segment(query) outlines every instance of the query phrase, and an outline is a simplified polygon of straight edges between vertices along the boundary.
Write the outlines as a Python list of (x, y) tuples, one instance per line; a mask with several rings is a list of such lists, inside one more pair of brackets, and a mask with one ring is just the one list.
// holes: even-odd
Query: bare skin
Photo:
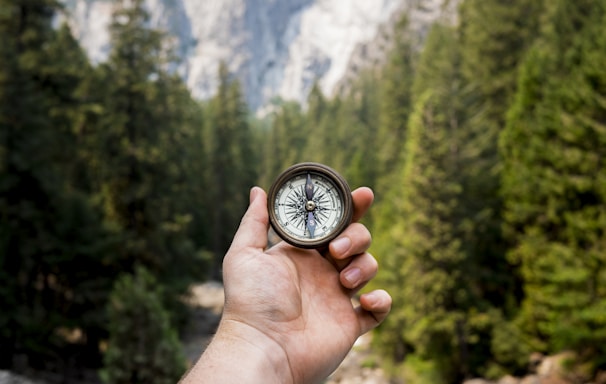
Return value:
[(223, 272), (226, 296), (224, 312), (217, 333), (209, 346), (198, 361), (182, 380), (183, 384), (200, 383), (318, 383), (325, 379), (341, 362), (360, 335), (374, 328), (384, 320), (391, 307), (391, 298), (387, 292), (379, 290), (360, 295), (358, 308), (352, 305), (351, 298), (376, 274), (378, 266), (373, 256), (366, 252), (371, 242), (371, 235), (363, 225), (357, 222), (372, 204), (373, 194), (369, 188), (359, 188), (352, 193), (354, 204), (354, 222), (337, 239), (333, 240), (323, 254), (315, 250), (298, 249), (282, 242), (266, 251), (268, 223), (266, 193), (256, 186), (251, 190), (249, 207), (223, 263)]

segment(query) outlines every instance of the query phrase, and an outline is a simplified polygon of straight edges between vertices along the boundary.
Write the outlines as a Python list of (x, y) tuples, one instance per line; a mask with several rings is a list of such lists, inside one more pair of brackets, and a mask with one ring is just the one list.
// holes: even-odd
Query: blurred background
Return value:
[(373, 234), (372, 252), (381, 265), (373, 286), (387, 289), (394, 298), (393, 312), (378, 330), (362, 340), (329, 383), (519, 383), (606, 383), (606, 2), (602, 0), (139, 0), (0, 0), (0, 383), (29, 378), (39, 383), (175, 383), (200, 352), (215, 328), (221, 309), (221, 261), (247, 205), (250, 186), (268, 187), (281, 170), (299, 161), (320, 161), (338, 170), (353, 187), (373, 187), (377, 201), (364, 221)]

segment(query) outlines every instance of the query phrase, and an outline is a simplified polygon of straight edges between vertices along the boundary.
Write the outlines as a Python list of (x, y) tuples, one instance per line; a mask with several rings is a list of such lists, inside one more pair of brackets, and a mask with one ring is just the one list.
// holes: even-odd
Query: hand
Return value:
[[(361, 295), (359, 308), (352, 307), (351, 298), (377, 273), (377, 261), (366, 251), (371, 241), (370, 232), (362, 225), (355, 221), (336, 239), (332, 241), (324, 255), (316, 250), (299, 249), (282, 242), (266, 251), (268, 222), (266, 194), (261, 188), (252, 188), (251, 203), (224, 261), (225, 307), (217, 334), (199, 361), (185, 378), (183, 382), (226, 383), (316, 383), (324, 379), (338, 366), (359, 336), (377, 326), (387, 315), (391, 306), (391, 297), (384, 291), (380, 290)], [(361, 188), (352, 193), (354, 204), (354, 221), (359, 219), (372, 204), (373, 196), (371, 189)]]

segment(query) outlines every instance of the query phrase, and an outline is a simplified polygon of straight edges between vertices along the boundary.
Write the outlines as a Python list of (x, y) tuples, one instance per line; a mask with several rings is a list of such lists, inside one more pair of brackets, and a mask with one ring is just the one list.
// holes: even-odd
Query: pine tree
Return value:
[(0, 258), (3, 287), (1, 296), (3, 313), (0, 317), (2, 366), (10, 368), (15, 354), (26, 355), (33, 368), (44, 368), (46, 364), (63, 365), (70, 357), (60, 351), (65, 342), (59, 335), (59, 330), (78, 328), (86, 332), (101, 321), (92, 314), (103, 299), (93, 295), (90, 288), (100, 282), (89, 271), (102, 274), (102, 256), (107, 249), (107, 236), (91, 203), (76, 177), (76, 170), (80, 165), (76, 149), (78, 124), (89, 105), (83, 99), (80, 86), (90, 70), (85, 57), (65, 26), (56, 31), (52, 28), (53, 16), (58, 7), (55, 1), (11, 1), (0, 3), (0, 53), (0, 206)]
[(520, 71), (518, 92), (508, 115), (507, 128), (501, 136), (501, 150), (505, 163), (503, 183), (508, 231), (515, 244), (509, 255), (512, 262), (519, 265), (524, 285), (524, 301), (516, 323), (534, 348), (546, 352), (572, 349), (597, 359), (604, 357), (606, 341), (604, 314), (606, 304), (604, 230), (606, 223), (604, 186), (606, 182), (603, 160), (606, 154), (606, 102), (606, 77), (601, 65), (606, 59), (606, 7), (602, 2), (562, 0), (550, 3), (542, 31), (542, 38), (529, 54)]
[[(189, 267), (192, 276), (201, 279), (208, 273), (207, 251), (210, 243), (210, 229), (213, 225), (208, 219), (211, 207), (208, 203), (209, 199), (208, 182), (206, 178), (207, 160), (204, 144), (204, 118), (203, 107), (199, 101), (193, 99), (189, 90), (177, 75), (164, 73), (160, 78), (158, 84), (159, 88), (155, 98), (159, 106), (155, 109), (160, 112), (157, 123), (164, 127), (161, 133), (160, 143), (163, 156), (162, 161), (165, 165), (164, 183), (156, 185), (158, 209), (165, 209), (168, 220), (165, 225), (171, 231), (170, 240), (173, 257), (181, 257), (181, 265)], [(171, 273), (172, 283), (185, 282), (182, 276), (182, 272), (178, 266)], [(187, 234), (187, 239), (182, 238)]]
[(124, 274), (115, 283), (108, 306), (108, 321), (109, 335), (108, 348), (104, 357), (104, 367), (100, 374), (104, 382), (109, 384), (149, 383), (160, 384), (176, 383), (185, 371), (185, 357), (176, 332), (171, 326), (169, 313), (161, 305), (163, 294), (157, 281), (144, 267), (136, 267), (134, 275)]
[[(391, 193), (400, 197), (389, 205), (394, 212), (391, 216), (396, 220), (380, 226), (388, 234), (390, 243), (387, 249), (381, 249), (384, 278), (392, 289), (397, 312), (381, 331), (388, 332), (384, 341), (388, 344), (391, 332), (400, 333), (399, 337), (392, 339), (391, 348), (396, 358), (405, 358), (406, 348), (410, 347), (422, 360), (435, 361), (442, 376), (441, 382), (448, 382), (448, 378), (457, 376), (455, 366), (466, 364), (458, 354), (457, 339), (459, 328), (465, 320), (465, 314), (460, 302), (463, 298), (457, 292), (462, 290), (462, 266), (465, 257), (457, 229), (460, 218), (457, 211), (462, 188), (456, 176), (459, 161), (457, 152), (458, 136), (456, 121), (449, 117), (446, 101), (451, 95), (445, 85), (450, 82), (440, 81), (436, 87), (423, 89), (423, 93), (416, 95), (413, 113), (409, 120), (403, 169)], [(448, 49), (453, 41), (441, 42), (432, 51), (429, 41), (426, 54), (435, 60), (436, 49)], [(440, 59), (442, 75), (451, 80), (445, 71), (451, 57)], [(461, 348), (466, 341), (459, 340)], [(383, 237), (383, 243), (388, 244), (387, 239)], [(448, 361), (447, 356), (457, 361)]]
[[(377, 141), (379, 113), (379, 90), (375, 85), (377, 81), (377, 75), (373, 69), (361, 73), (349, 91), (343, 98), (342, 104), (339, 110), (339, 118), (338, 123), (344, 127), (341, 131), (340, 143), (344, 150), (341, 168), (351, 187), (364, 186), (375, 187), (378, 174), (380, 169), (377, 164), (377, 159), (380, 153), (377, 149)], [(366, 223), (370, 223), (372, 211), (365, 215)]]
[[(494, 315), (492, 331), (498, 339), (500, 331), (507, 328), (503, 321), (516, 313), (519, 297), (519, 276), (505, 257), (507, 245), (502, 233), (502, 201), (500, 192), (502, 163), (498, 151), (499, 133), (504, 129), (507, 109), (514, 95), (519, 64), (537, 37), (540, 17), (543, 11), (543, 1), (518, 0), (506, 4), (497, 0), (480, 1), (474, 0), (465, 0), (460, 7), (460, 19), (461, 73), (465, 85), (462, 97), (465, 102), (466, 117), (463, 124), (469, 133), (465, 143), (468, 149), (476, 152), (461, 167), (467, 171), (463, 183), (466, 197), (468, 228), (464, 241), (474, 265), (470, 272), (484, 298), (493, 306), (501, 309)], [(509, 355), (513, 356), (524, 355), (528, 347), (522, 343), (518, 343), (518, 353), (505, 352), (504, 343), (493, 343), (492, 353), (499, 362), (511, 369), (520, 368), (521, 358), (517, 357), (512, 361), (504, 361), (497, 356)]]
[(473, 133), (469, 138), (477, 148), (478, 155), (474, 161), (477, 177), (470, 181), (470, 190), (475, 195), (470, 199), (477, 202), (477, 226), (479, 230), (475, 235), (479, 252), (485, 253), (488, 257), (502, 259), (503, 245), (499, 229), (502, 204), (499, 197), (500, 178), (499, 173), (501, 168), (497, 145), (500, 132), (505, 126), (506, 111), (511, 102), (516, 86), (516, 78), (519, 64), (538, 34), (538, 21), (543, 10), (542, 1), (526, 0), (518, 0), (508, 3), (497, 0), (464, 0), (460, 9), (461, 70), (465, 84), (465, 93), (467, 116), (465, 124)]
[(307, 100), (308, 107), (306, 113), (304, 132), (306, 136), (306, 145), (302, 153), (302, 161), (311, 161), (324, 163), (337, 169), (336, 161), (337, 161), (334, 151), (336, 147), (336, 128), (334, 120), (335, 114), (335, 105), (323, 93), (317, 81), (313, 86)]
[(186, 148), (193, 128), (188, 128), (182, 117), (191, 106), (188, 94), (177, 79), (166, 72), (171, 58), (164, 46), (164, 34), (149, 27), (149, 17), (141, 0), (117, 3), (110, 28), (112, 48), (108, 62), (101, 66), (100, 71), (103, 112), (97, 123), (94, 134), (99, 145), (95, 161), (99, 164), (98, 176), (95, 181), (106, 219), (123, 238), (123, 246), (115, 267), (129, 271), (137, 261), (143, 263), (164, 283), (169, 283), (167, 290), (182, 291), (192, 275), (194, 246), (187, 238), (191, 217), (186, 207), (182, 205), (187, 188), (188, 166), (182, 155), (181, 149)]
[(272, 117), (271, 125), (264, 145), (263, 158), (263, 173), (261, 177), (261, 184), (268, 189), (274, 178), (282, 171), (291, 165), (303, 161), (307, 140), (304, 124), (304, 115), (299, 104), (292, 102), (288, 102), (281, 104)]
[(416, 382), (460, 382), (462, 378), (484, 374), (491, 363), (491, 333), (495, 322), (500, 320), (498, 308), (507, 300), (508, 273), (504, 257), (497, 258), (497, 252), (487, 253), (480, 235), (488, 230), (482, 227), (483, 208), (476, 199), (481, 192), (475, 189), (485, 175), (478, 172), (482, 151), (473, 140), (476, 133), (466, 125), (469, 102), (460, 68), (461, 56), (459, 41), (453, 27), (437, 24), (430, 31), (416, 68), (413, 89), (414, 110), (408, 122), (407, 138), (400, 177), (394, 178), (386, 199), (382, 203), (377, 232), (382, 268), (379, 278), (390, 288), (396, 302), (395, 309), (381, 329), (383, 343), (389, 346), (389, 352), (396, 362), (404, 362), (404, 376)]
[(101, 178), (97, 181), (102, 192), (106, 217), (124, 230), (127, 237), (125, 253), (125, 267), (133, 264), (135, 259), (147, 257), (150, 263), (152, 255), (145, 256), (146, 239), (153, 238), (158, 224), (154, 219), (147, 198), (154, 183), (152, 175), (158, 170), (155, 163), (159, 152), (158, 144), (161, 127), (155, 123), (154, 99), (155, 85), (152, 79), (157, 78), (161, 70), (158, 58), (161, 47), (161, 34), (147, 28), (148, 14), (143, 10), (141, 1), (125, 2), (117, 5), (110, 28), (112, 40), (112, 49), (109, 60), (102, 68), (102, 76), (107, 88), (103, 90), (105, 97), (103, 101), (105, 118), (99, 122), (98, 135), (103, 147), (99, 154), (99, 162), (104, 165), (100, 170)]
[(247, 206), (248, 192), (257, 179), (256, 171), (257, 167), (253, 148), (252, 136), (248, 119), (246, 106), (239, 84), (236, 80), (231, 79), (226, 67), (223, 63), (219, 69), (220, 84), (216, 95), (210, 102), (205, 136), (208, 158), (208, 175), (209, 209), (212, 228), (210, 248), (214, 255), (214, 264), (212, 270), (215, 278), (220, 278), (220, 267), (222, 259), (229, 246), (237, 228), (241, 217)]
[(414, 49), (414, 42), (409, 31), (407, 15), (403, 15), (395, 27), (393, 47), (389, 53), (387, 64), (382, 71), (379, 91), (380, 105), (376, 145), (377, 157), (377, 163), (376, 168), (380, 176), (376, 182), (376, 188), (379, 193), (379, 202), (381, 199), (381, 192), (387, 191), (391, 183), (392, 177), (397, 174), (406, 138), (407, 123), (412, 107), (411, 94), (414, 75), (414, 60), (416, 56)]
[(543, 2), (534, 0), (517, 0), (510, 2), (495, 0), (465, 0), (462, 4), (460, 10), (461, 25), (459, 29), (463, 54), (462, 65), (462, 72), (472, 91), (480, 96), (478, 110), (483, 113), (482, 120), (493, 123), (499, 128), (504, 127), (505, 113), (515, 91), (518, 67), (527, 50), (533, 43), (538, 33), (540, 17), (543, 11)]

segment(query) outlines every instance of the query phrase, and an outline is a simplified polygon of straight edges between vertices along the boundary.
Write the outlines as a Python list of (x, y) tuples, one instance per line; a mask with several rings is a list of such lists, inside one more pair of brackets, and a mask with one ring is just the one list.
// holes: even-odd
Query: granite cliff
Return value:
[[(353, 62), (355, 68), (360, 68), (369, 57), (368, 52), (374, 52), (373, 60), (386, 49), (379, 32), (389, 30), (389, 24), (402, 12), (409, 12), (412, 24), (420, 32), (435, 19), (452, 9), (443, 5), (455, 2), (444, 0), (160, 0), (146, 0), (145, 4), (151, 16), (151, 26), (167, 32), (181, 61), (178, 70), (196, 98), (205, 99), (213, 95), (217, 86), (217, 70), (219, 62), (224, 61), (242, 84), (248, 103), (252, 110), (260, 111), (276, 98), (304, 102), (313, 83), (317, 80), (325, 93), (331, 94), (339, 83), (351, 70)], [(106, 0), (63, 0), (69, 22), (75, 35), (95, 62), (104, 61), (109, 50), (107, 26), (111, 16), (113, 2)], [(372, 49), (381, 43), (381, 49)]]

